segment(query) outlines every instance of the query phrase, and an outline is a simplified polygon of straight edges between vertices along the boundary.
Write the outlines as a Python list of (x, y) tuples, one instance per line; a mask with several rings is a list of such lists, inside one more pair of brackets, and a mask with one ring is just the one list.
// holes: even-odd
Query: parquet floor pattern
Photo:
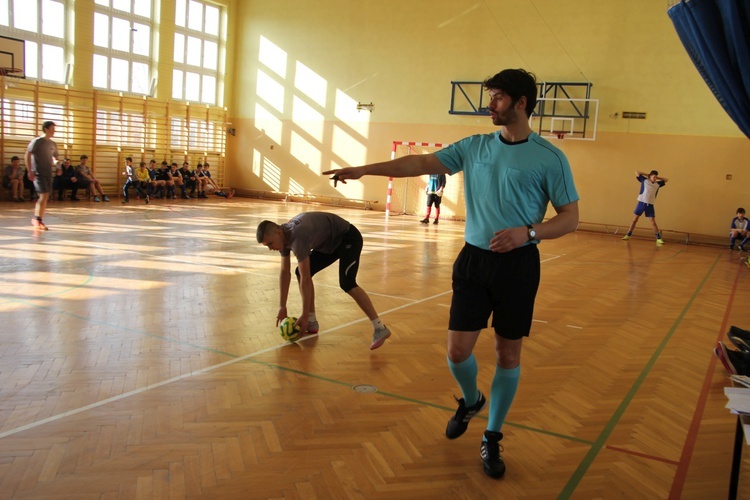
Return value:
[[(0, 203), (0, 498), (298, 498), (302, 499), (397, 498), (715, 498), (727, 495), (735, 420), (724, 407), (726, 375), (711, 350), (731, 324), (750, 327), (750, 271), (728, 250), (670, 243), (658, 249), (652, 241), (581, 232), (541, 244), (542, 280), (531, 337), (524, 342), (521, 385), (503, 431), (507, 475), (495, 481), (483, 475), (478, 449), (487, 414), (480, 414), (463, 437), (451, 442), (443, 436), (459, 391), (446, 366), (445, 334), (451, 295), (451, 265), (463, 242), (463, 222), (442, 221), (439, 227), (376, 212), (236, 198), (140, 205), (50, 203), (46, 233), (35, 233), (29, 225), (31, 205)], [(315, 277), (320, 334), (286, 345), (273, 327), (278, 304), (278, 255), (255, 243), (255, 227), (264, 218), (281, 221), (309, 209), (335, 211), (357, 225), (366, 240), (358, 282), (369, 294), (393, 336), (380, 350), (368, 351), (372, 327), (350, 298), (338, 289), (335, 267)], [(493, 337), (485, 330), (476, 348), (481, 389), (488, 393), (494, 369)], [(744, 459), (739, 497), (750, 498), (750, 463)], [(290, 292), (290, 312), (300, 310), (299, 293)]]

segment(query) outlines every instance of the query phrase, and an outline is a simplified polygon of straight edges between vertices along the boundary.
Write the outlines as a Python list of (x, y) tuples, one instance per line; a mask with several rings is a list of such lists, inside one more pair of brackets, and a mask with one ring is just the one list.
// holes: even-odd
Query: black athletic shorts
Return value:
[(523, 246), (506, 253), (498, 253), (476, 247), (467, 243), (461, 251), (454, 264), (453, 271), (453, 295), (450, 313), (449, 328), (455, 331), (476, 331), (486, 328), (488, 319), (492, 315), (492, 325), (496, 334), (509, 339), (518, 339), (529, 335), (533, 316), (534, 304), (540, 278), (540, 260), (537, 246), (533, 244)]
[[(344, 235), (340, 244), (333, 253), (329, 254), (324, 253), (313, 250), (309, 256), (311, 276), (333, 264), (337, 260), (339, 260), (339, 283), (341, 288), (344, 292), (348, 292), (358, 286), (356, 280), (361, 252), (363, 247), (363, 239), (361, 234), (355, 226), (350, 224), (350, 230)], [(299, 271), (297, 267), (295, 273), (299, 280)]]
[(427, 206), (430, 207), (433, 203), (436, 207), (440, 207), (442, 197), (437, 195), (438, 194), (431, 193), (433, 194), (428, 194), (427, 199)]

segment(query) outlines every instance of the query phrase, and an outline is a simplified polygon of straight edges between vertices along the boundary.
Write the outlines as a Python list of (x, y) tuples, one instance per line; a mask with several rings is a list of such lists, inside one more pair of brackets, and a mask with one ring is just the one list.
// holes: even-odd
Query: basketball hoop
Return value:
[(24, 76), (24, 70), (19, 68), (7, 67), (0, 67), (0, 76), (8, 76), (12, 77), (21, 78)]

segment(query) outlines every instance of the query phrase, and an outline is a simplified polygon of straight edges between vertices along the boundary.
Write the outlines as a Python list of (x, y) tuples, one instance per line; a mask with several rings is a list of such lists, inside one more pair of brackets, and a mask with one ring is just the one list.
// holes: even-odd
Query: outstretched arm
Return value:
[(334, 188), (339, 181), (345, 184), (347, 180), (360, 179), (362, 176), (369, 175), (395, 177), (414, 177), (426, 174), (448, 174), (451, 172), (438, 159), (433, 153), (428, 155), (409, 155), (389, 161), (371, 164), (358, 167), (349, 167), (341, 169), (325, 171), (323, 175), (333, 174)]

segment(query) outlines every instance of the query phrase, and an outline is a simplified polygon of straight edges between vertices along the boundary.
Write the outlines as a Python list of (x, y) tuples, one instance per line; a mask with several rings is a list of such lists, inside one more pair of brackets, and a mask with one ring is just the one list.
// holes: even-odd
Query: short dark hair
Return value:
[(148, 163), (152, 164), (151, 163), (155, 164), (156, 162), (157, 161), (153, 159)]
[(737, 213), (745, 214), (746, 212), (744, 208), (740, 207), (739, 207), (736, 212)]
[(21, 159), (17, 156), (13, 156), (11, 159), (11, 161), (14, 161), (19, 160)]
[(175, 162), (174, 162), (170, 165), (176, 167), (179, 165)]
[(162, 166), (167, 165), (168, 165), (168, 162), (165, 160), (164, 159), (161, 163)]
[(203, 165), (200, 163), (198, 163), (196, 167), (197, 168), (203, 168)]
[(134, 161), (131, 159), (133, 158), (129, 156), (125, 158), (126, 161), (130, 161), (130, 162)]
[(42, 126), (42, 130), (45, 131), (49, 128), (55, 126), (56, 124), (52, 121), (45, 121)]
[(257, 243), (262, 243), (265, 236), (275, 229), (280, 227), (279, 225), (273, 222), (268, 220), (263, 220), (258, 226), (256, 232)]
[(140, 166), (141, 166), (145, 167), (146, 165), (145, 161), (141, 161), (139, 165)]
[(490, 78), (486, 79), (483, 83), (485, 90), (499, 90), (510, 96), (514, 105), (522, 97), (526, 97), (525, 113), (529, 118), (536, 107), (537, 97), (537, 88), (535, 75), (523, 69), (506, 69)]
[(653, 175), (659, 176), (658, 175), (658, 171), (656, 170), (651, 170), (649, 174), (648, 175), (649, 177)]
[(211, 165), (207, 162), (204, 162), (204, 167), (207, 167)]
[(88, 156), (84, 154), (85, 155), (81, 155), (80, 158), (80, 160), (87, 159), (88, 159)]

